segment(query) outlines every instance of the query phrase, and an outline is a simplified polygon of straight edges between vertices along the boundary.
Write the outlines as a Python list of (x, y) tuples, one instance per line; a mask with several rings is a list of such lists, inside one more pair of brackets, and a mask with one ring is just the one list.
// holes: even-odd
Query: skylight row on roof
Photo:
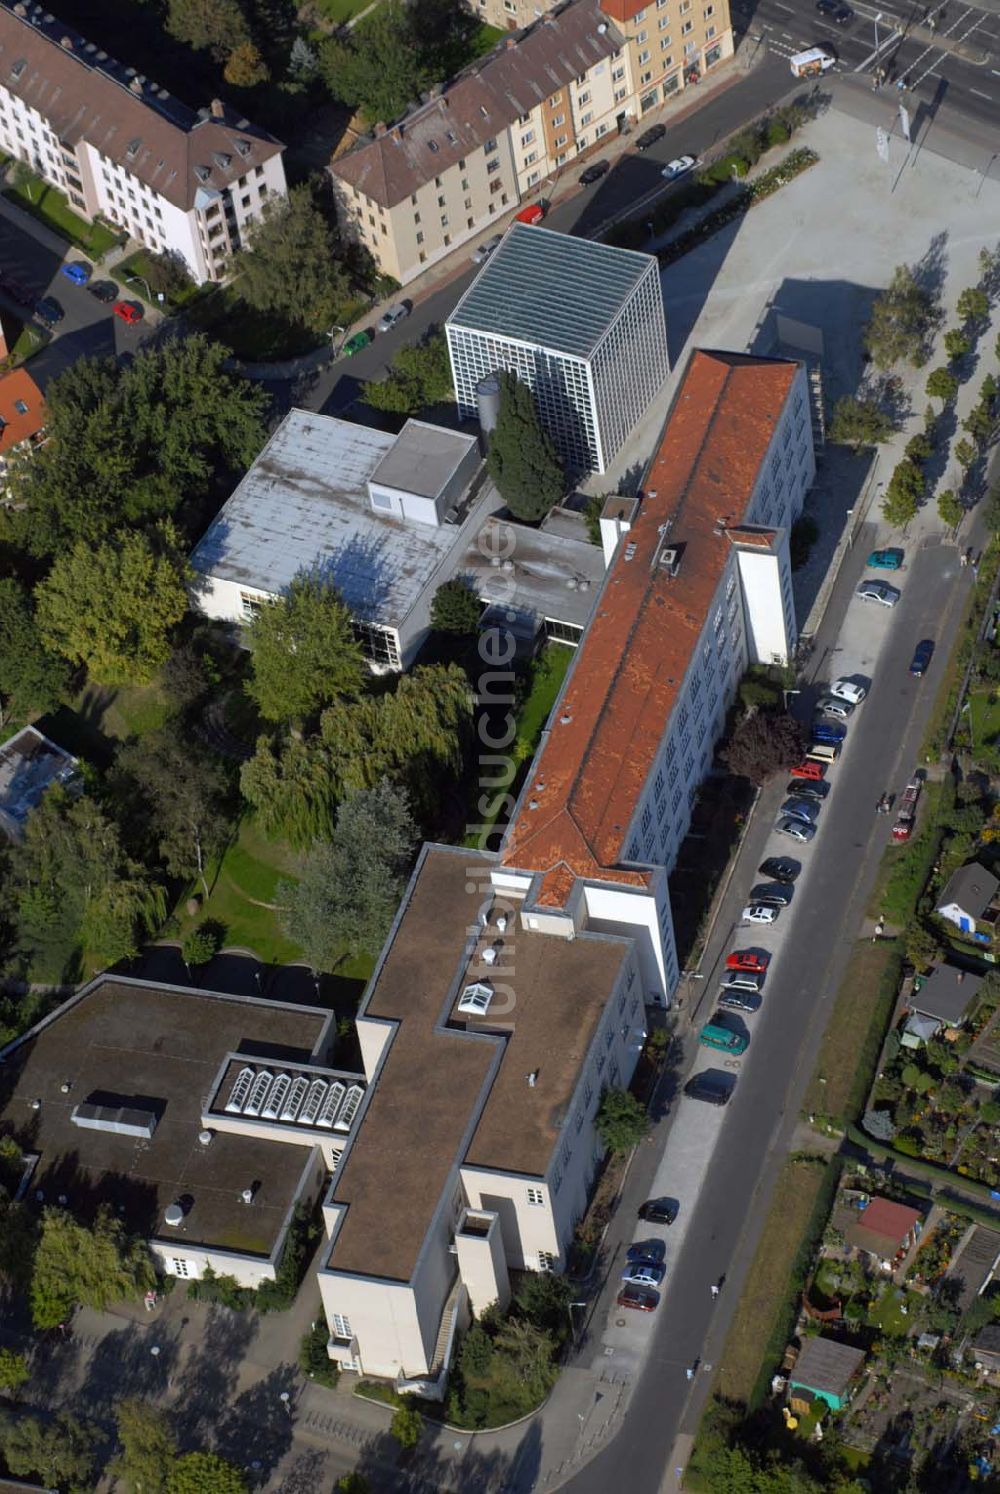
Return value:
[(245, 1065), (237, 1074), (224, 1107), (227, 1113), (237, 1115), (345, 1131), (349, 1129), (363, 1098), (363, 1087), (357, 1084), (348, 1086), (341, 1081), (310, 1080), (304, 1075), (293, 1076), (285, 1072), (275, 1074), (266, 1069), (258, 1071)]

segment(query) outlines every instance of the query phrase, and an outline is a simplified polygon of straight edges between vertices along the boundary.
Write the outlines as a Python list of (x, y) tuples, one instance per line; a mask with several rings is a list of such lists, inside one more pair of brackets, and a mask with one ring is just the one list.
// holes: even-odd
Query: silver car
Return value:
[(377, 325), (377, 332), (384, 333), (409, 316), (411, 308), (408, 302), (402, 302), (386, 310)]
[(481, 245), (475, 250), (471, 256), (473, 262), (477, 264), (483, 264), (492, 255), (502, 242), (503, 235), (496, 235), (485, 243)]
[(857, 597), (863, 601), (876, 603), (889, 608), (894, 607), (900, 598), (901, 593), (895, 588), (884, 582), (868, 580), (861, 583), (856, 590)]
[(815, 837), (817, 827), (800, 819), (792, 818), (787, 818), (777, 822), (776, 831), (801, 843), (808, 843)]
[(822, 697), (817, 701), (816, 707), (817, 713), (841, 720), (848, 720), (853, 713), (855, 707), (850, 701), (830, 695)]

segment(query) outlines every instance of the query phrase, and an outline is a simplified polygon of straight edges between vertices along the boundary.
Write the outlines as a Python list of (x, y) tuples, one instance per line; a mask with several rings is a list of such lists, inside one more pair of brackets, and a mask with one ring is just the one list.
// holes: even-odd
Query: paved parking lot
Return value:
[[(84, 286), (78, 286), (60, 273), (62, 263), (86, 258), (69, 245), (63, 257), (55, 250), (53, 237), (41, 228), (36, 235), (0, 210), (0, 270), (11, 274), (37, 297), (53, 296), (64, 311), (64, 318), (52, 330), (51, 341), (27, 363), (28, 371), (44, 390), (48, 382), (82, 356), (116, 355), (135, 350), (144, 336), (144, 326), (129, 327), (112, 315), (111, 306), (99, 303)], [(32, 320), (31, 308), (21, 307), (0, 290), (0, 304), (7, 320), (22, 323)]]

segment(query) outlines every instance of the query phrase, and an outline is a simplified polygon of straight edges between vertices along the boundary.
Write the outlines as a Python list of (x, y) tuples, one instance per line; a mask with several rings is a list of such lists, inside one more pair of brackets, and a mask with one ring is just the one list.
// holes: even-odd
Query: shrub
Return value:
[(223, 936), (222, 925), (212, 920), (206, 920), (188, 934), (183, 941), (181, 952), (184, 963), (189, 966), (201, 966), (213, 959), (221, 947)]
[(773, 118), (768, 121), (767, 126), (766, 140), (769, 148), (785, 143), (791, 138), (791, 131), (786, 123), (781, 118)]
[(926, 461), (933, 453), (933, 444), (926, 432), (917, 432), (909, 441), (904, 449), (904, 456), (906, 460), (916, 465)]
[(943, 343), (949, 358), (953, 362), (962, 358), (970, 351), (971, 341), (968, 335), (960, 328), (951, 329), (944, 334)]
[(330, 1359), (327, 1350), (329, 1332), (322, 1305), (312, 1327), (301, 1339), (298, 1358), (299, 1366), (302, 1372), (317, 1383), (328, 1388), (335, 1388), (339, 1380), (340, 1370), (339, 1365)]
[(403, 1449), (410, 1449), (416, 1446), (423, 1432), (423, 1420), (419, 1412), (411, 1405), (402, 1404), (394, 1412), (390, 1426), (390, 1433)]
[(600, 1139), (610, 1153), (628, 1152), (644, 1138), (649, 1128), (649, 1120), (640, 1102), (629, 1091), (619, 1088), (604, 1089), (595, 1119), (595, 1128)]

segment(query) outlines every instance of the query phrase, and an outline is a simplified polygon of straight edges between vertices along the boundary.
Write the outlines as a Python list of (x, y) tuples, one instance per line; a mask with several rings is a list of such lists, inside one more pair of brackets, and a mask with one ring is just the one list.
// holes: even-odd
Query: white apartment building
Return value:
[(635, 102), (623, 40), (595, 0), (573, 0), (498, 46), (490, 55), (431, 93), (394, 123), (377, 123), (371, 135), (333, 161), (329, 168), (344, 232), (364, 244), (384, 271), (404, 284), (456, 247), (503, 219), (527, 197), (537, 199), (546, 181), (600, 141), (623, 127)]
[(477, 415), (477, 386), (500, 369), (514, 374), (532, 390), (539, 417), (570, 472), (605, 471), (667, 377), (669, 364), (659, 268), (655, 257), (516, 222), (447, 319), (446, 332), (457, 404), (462, 416)]
[(0, 1), (0, 148), (22, 161), (67, 197), (73, 210), (86, 219), (105, 218), (152, 251), (178, 257), (198, 284), (223, 278), (231, 253), (245, 246), (248, 225), (260, 218), (268, 198), (286, 193), (281, 144), (217, 100), (196, 112), (83, 38), (36, 3)]

